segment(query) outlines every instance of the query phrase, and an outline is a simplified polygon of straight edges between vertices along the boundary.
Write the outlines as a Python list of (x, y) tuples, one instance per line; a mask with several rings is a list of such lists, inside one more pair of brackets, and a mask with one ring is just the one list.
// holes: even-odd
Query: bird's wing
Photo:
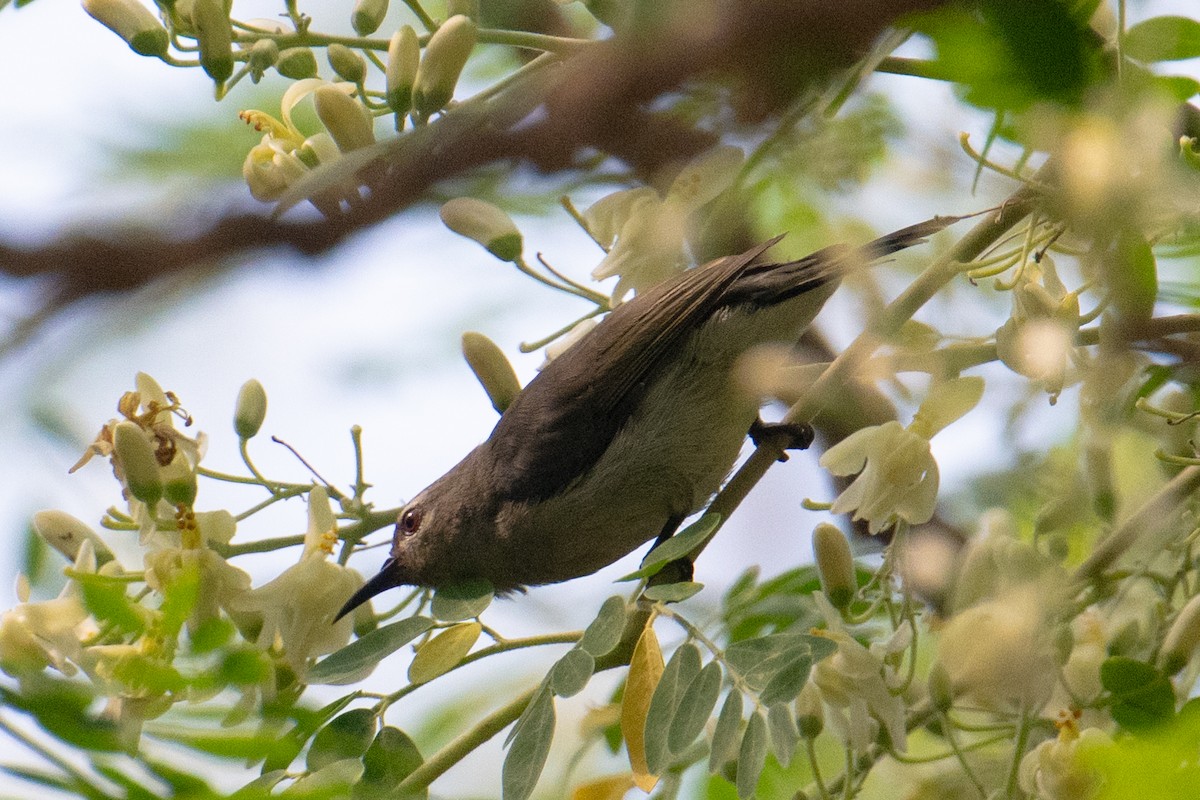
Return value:
[(723, 304), (723, 296), (748, 266), (778, 241), (778, 237), (736, 256), (729, 256), (683, 274), (617, 307), (601, 324), (546, 367), (518, 396), (502, 417), (485, 446), (492, 448), (499, 473), (493, 479), (507, 499), (536, 500), (554, 496), (586, 472), (600, 457), (644, 395), (648, 385), (694, 328)]

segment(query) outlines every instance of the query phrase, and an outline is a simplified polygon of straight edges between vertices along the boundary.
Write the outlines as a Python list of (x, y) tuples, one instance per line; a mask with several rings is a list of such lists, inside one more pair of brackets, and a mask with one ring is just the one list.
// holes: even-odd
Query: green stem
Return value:
[(305, 534), (283, 537), (278, 537), (242, 543), (235, 545), (223, 544), (216, 542), (209, 542), (210, 548), (221, 556), (226, 559), (245, 554), (269, 552), (291, 546), (302, 545), (305, 539)]
[(512, 701), (494, 711), (470, 729), (453, 740), (424, 762), (397, 786), (395, 796), (407, 796), (427, 787), (436, 779), (474, 750), (483, 744), (521, 716), (541, 684), (523, 693)]
[(84, 786), (92, 790), (93, 796), (101, 797), (108, 796), (104, 791), (83, 773), (69, 763), (10, 723), (0, 717), (0, 730), (21, 743), (34, 752)]
[(1030, 730), (1028, 715), (1026, 711), (1022, 709), (1021, 718), (1017, 730), (1017, 734), (1008, 776), (1005, 793), (1006, 800), (1015, 800), (1018, 796), (1018, 786), (1019, 768), (1027, 746)]
[(402, 0), (406, 5), (418, 19), (428, 32), (436, 31), (437, 25), (421, 5), (419, 0)]

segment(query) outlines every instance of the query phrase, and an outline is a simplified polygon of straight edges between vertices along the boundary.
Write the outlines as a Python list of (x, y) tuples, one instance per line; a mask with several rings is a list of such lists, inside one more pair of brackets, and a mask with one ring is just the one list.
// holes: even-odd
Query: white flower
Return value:
[(867, 648), (854, 639), (841, 625), (839, 615), (819, 591), (813, 595), (830, 628), (813, 632), (834, 642), (838, 648), (834, 654), (820, 661), (813, 669), (810, 679), (819, 691), (830, 712), (827, 716), (829, 724), (852, 749), (862, 752), (875, 741), (877, 724), (883, 726), (895, 748), (902, 753), (906, 748), (905, 705), (902, 698), (893, 692), (891, 685), (896, 679), (893, 668), (884, 661), (888, 656), (905, 650), (911, 642), (912, 630), (906, 621), (885, 643), (876, 643)]
[[(281, 103), (281, 120), (259, 110), (244, 110), (239, 116), (256, 130), (265, 132), (261, 142), (250, 150), (243, 164), (243, 176), (254, 198), (266, 202), (277, 199), (290, 186), (319, 164), (332, 162), (342, 155), (332, 136), (326, 130), (306, 137), (293, 120), (292, 113), (298, 103), (321, 87), (332, 84), (317, 78), (308, 78), (294, 82), (284, 94)], [(348, 94), (354, 90), (353, 84), (338, 83), (331, 86)]]
[(619, 191), (596, 202), (583, 215), (590, 232), (609, 252), (591, 274), (599, 281), (615, 275), (620, 277), (612, 295), (613, 304), (619, 303), (629, 291), (641, 292), (681, 271), (687, 264), (685, 237), (690, 216), (732, 185), (743, 160), (742, 150), (724, 145), (693, 160), (679, 174), (664, 197), (647, 187)]
[(984, 707), (1007, 711), (1024, 710), (1039, 711), (1049, 698), (1057, 679), (1059, 660), (1055, 643), (1057, 603), (1052, 592), (1031, 582), (1023, 587), (971, 607), (953, 617), (942, 631), (938, 644), (938, 658), (955, 688), (967, 694)]
[(833, 503), (832, 512), (838, 514), (853, 512), (855, 520), (869, 520), (869, 533), (877, 533), (903, 520), (912, 524), (924, 523), (931, 518), (935, 507), (939, 482), (938, 465), (931, 455), (929, 440), (906, 429), (897, 422), (891, 421), (882, 425), (861, 429), (828, 450), (820, 459), (820, 465), (836, 475), (859, 474)]
[(983, 389), (983, 380), (969, 376), (934, 384), (907, 429), (894, 421), (856, 431), (823, 454), (819, 463), (836, 475), (859, 474), (834, 502), (831, 511), (836, 514), (854, 512), (854, 520), (869, 520), (869, 533), (877, 533), (903, 520), (911, 524), (925, 523), (933, 516), (939, 484), (939, 469), (930, 451), (929, 438), (966, 413), (978, 403)]
[(310, 658), (332, 652), (349, 642), (353, 621), (349, 615), (334, 623), (333, 618), (342, 605), (365, 581), (356, 571), (326, 560), (337, 540), (335, 519), (330, 508), (327, 491), (318, 485), (309, 492), (309, 524), (300, 561), (266, 584), (235, 599), (232, 604), (239, 611), (261, 615), (262, 627), (256, 644), (263, 648), (282, 647), (286, 660), (298, 676), (303, 676)]
[(1024, 792), (1041, 800), (1090, 800), (1098, 795), (1102, 785), (1101, 776), (1089, 763), (1095, 763), (1095, 754), (1111, 748), (1113, 743), (1108, 734), (1098, 728), (1088, 728), (1080, 732), (1074, 717), (1063, 715), (1057, 724), (1059, 731), (1057, 738), (1043, 742), (1025, 755), (1019, 766), (1018, 778), (1020, 787)]
[(251, 579), (247, 573), (231, 565), (214, 550), (198, 548), (164, 548), (147, 553), (144, 558), (146, 585), (163, 595), (181, 580), (195, 579), (197, 583), (197, 598), (188, 622), (191, 629), (203, 622), (218, 617), (220, 609), (235, 609), (237, 600), (250, 589)]

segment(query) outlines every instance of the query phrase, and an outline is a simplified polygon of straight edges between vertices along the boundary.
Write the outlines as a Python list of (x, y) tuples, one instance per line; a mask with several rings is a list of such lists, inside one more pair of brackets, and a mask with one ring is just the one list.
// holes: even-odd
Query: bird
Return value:
[(553, 360), (515, 396), (486, 440), (442, 476), (416, 495), (399, 511), (390, 554), (379, 572), (353, 594), (339, 612), (338, 619), (381, 592), (404, 584), (436, 588), (469, 581), (487, 581), (498, 595), (596, 573), (655, 537), (661, 542), (712, 497), (732, 469), (747, 435), (758, 428), (760, 399), (749, 395), (734, 379), (737, 360), (753, 346), (775, 342), (794, 343), (849, 272), (922, 242), (959, 218), (938, 216), (858, 246), (832, 245), (798, 260), (772, 262), (764, 256), (782, 236), (682, 273), (616, 306), (605, 319)]

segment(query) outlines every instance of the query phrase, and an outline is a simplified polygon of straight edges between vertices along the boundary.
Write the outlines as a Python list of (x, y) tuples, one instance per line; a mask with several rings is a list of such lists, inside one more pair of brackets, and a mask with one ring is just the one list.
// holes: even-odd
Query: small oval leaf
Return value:
[(713, 710), (719, 697), (722, 680), (722, 672), (719, 664), (715, 661), (710, 661), (696, 676), (690, 683), (684, 692), (669, 730), (668, 745), (670, 752), (681, 753), (693, 742), (703, 729)]
[(658, 640), (651, 623), (647, 623), (639, 639), (632, 655), (621, 703), (621, 732), (625, 742), (636, 786), (644, 792), (651, 792), (659, 779), (648, 770), (645, 754), (645, 731), (649, 708), (664, 670), (664, 664)]
[(658, 774), (667, 766), (671, 753), (668, 738), (671, 725), (685, 691), (700, 670), (700, 653), (695, 645), (689, 642), (679, 646), (667, 664), (650, 705), (646, 720), (645, 741), (647, 764), (652, 773)]
[(525, 800), (531, 795), (545, 764), (552, 740), (556, 721), (552, 694), (543, 688), (536, 693), (516, 724), (502, 770), (502, 800)]
[(491, 603), (495, 596), (495, 590), (491, 583), (483, 579), (474, 579), (446, 585), (438, 588), (433, 597), (431, 605), (431, 613), (436, 619), (446, 621), (458, 621), (472, 619), (479, 616)]
[(715, 774), (736, 757), (739, 745), (741, 729), (741, 716), (743, 701), (740, 691), (735, 688), (729, 692), (723, 705), (712, 737), (709, 761), (709, 772)]
[(426, 617), (409, 617), (370, 632), (320, 661), (308, 672), (306, 679), (309, 684), (342, 684), (361, 680), (364, 671), (379, 663), (382, 659), (404, 646), (432, 627), (434, 621)]
[(758, 781), (764, 767), (767, 754), (767, 733), (766, 724), (760, 712), (755, 712), (749, 718), (746, 730), (743, 736), (737, 762), (736, 788), (738, 797), (742, 800), (746, 800), (754, 796)]
[(606, 655), (614, 649), (619, 642), (625, 626), (627, 607), (624, 599), (617, 595), (609, 598), (603, 603), (597, 616), (587, 627), (578, 646), (596, 658)]
[(1126, 32), (1123, 42), (1123, 49), (1126, 54), (1141, 61), (1152, 62), (1183, 60), (1200, 57), (1200, 22), (1183, 16), (1161, 16), (1148, 19), (1132, 27)]
[(375, 714), (369, 709), (363, 708), (348, 711), (337, 716), (318, 731), (313, 740), (306, 757), (306, 766), (309, 771), (317, 771), (335, 762), (347, 759), (361, 757), (367, 750), (375, 734), (376, 724)]
[(705, 587), (702, 583), (685, 581), (671, 584), (665, 584), (647, 587), (642, 596), (649, 600), (664, 602), (680, 602), (693, 596)]
[(767, 683), (760, 694), (760, 701), (767, 706), (790, 702), (798, 695), (807, 681), (812, 665), (812, 659), (807, 649), (795, 652)]
[(364, 772), (361, 780), (354, 790), (355, 800), (388, 796), (397, 785), (423, 763), (423, 758), (415, 742), (405, 733), (396, 727), (386, 726), (380, 730), (363, 756)]
[(413, 684), (425, 683), (441, 675), (457, 666), (475, 644), (482, 630), (480, 622), (460, 623), (444, 630), (419, 648), (408, 670), (408, 678)]
[(595, 661), (591, 654), (580, 648), (576, 647), (567, 652), (551, 669), (549, 676), (550, 687), (555, 695), (562, 697), (570, 697), (581, 691), (586, 686), (594, 671)]
[(781, 766), (786, 768), (789, 764), (799, 742), (799, 732), (795, 719), (792, 714), (790, 703), (778, 703), (768, 709), (767, 721), (770, 737), (771, 750), (775, 755)]

